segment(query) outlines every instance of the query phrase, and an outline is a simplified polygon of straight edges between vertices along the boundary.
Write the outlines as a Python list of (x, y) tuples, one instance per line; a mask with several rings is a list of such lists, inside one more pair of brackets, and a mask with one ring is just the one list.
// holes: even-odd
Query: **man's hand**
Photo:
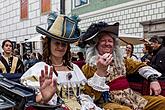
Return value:
[(56, 92), (56, 87), (57, 85), (56, 80), (55, 80), (51, 77), (53, 77), (53, 67), (50, 67), (50, 72), (48, 75), (48, 66), (45, 66), (45, 71), (42, 70), (41, 72), (41, 76), (39, 77), (40, 85), (40, 90), (42, 97), (42, 101), (45, 103), (49, 102), (50, 99), (51, 101), (51, 99)]
[(150, 95), (159, 95), (161, 92), (161, 87), (158, 81), (152, 81), (154, 82), (150, 82)]
[(113, 59), (112, 54), (109, 53), (105, 53), (105, 54), (101, 56), (102, 55), (99, 55), (97, 61), (96, 60), (97, 69), (96, 74), (102, 77), (106, 76), (107, 75), (107, 71), (106, 71), (108, 67), (108, 65), (110, 65), (111, 64)]

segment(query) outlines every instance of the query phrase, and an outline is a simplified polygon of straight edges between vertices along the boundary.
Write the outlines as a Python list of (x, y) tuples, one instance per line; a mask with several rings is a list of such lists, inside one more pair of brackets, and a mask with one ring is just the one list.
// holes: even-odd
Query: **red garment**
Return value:
[(80, 69), (82, 69), (82, 66), (86, 64), (84, 60), (77, 60), (79, 61), (74, 61), (73, 63), (79, 66)]
[(109, 83), (108, 84), (109, 88), (110, 86), (110, 91), (117, 90), (121, 90), (129, 88), (129, 84), (128, 81), (125, 76), (121, 76), (123, 77), (120, 77), (114, 80)]

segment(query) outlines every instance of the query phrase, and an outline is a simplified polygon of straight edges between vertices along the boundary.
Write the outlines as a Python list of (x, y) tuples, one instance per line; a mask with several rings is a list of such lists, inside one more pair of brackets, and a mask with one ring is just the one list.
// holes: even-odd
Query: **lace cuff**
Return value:
[(106, 78), (107, 77), (101, 77), (96, 74), (93, 74), (95, 75), (88, 80), (88, 85), (92, 87), (94, 90), (102, 92), (107, 91), (109, 91), (109, 86), (105, 84)]

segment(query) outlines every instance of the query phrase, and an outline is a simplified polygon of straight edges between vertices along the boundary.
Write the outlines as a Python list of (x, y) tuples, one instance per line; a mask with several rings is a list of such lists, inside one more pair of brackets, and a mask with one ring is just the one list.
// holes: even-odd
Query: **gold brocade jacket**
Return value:
[[(139, 68), (144, 67), (142, 66), (147, 66), (147, 65), (141, 62), (137, 61), (134, 60), (130, 58), (126, 58), (125, 60), (124, 58), (124, 61), (126, 69), (126, 74), (129, 75), (131, 74), (135, 74), (139, 73), (137, 72)], [(91, 87), (86, 84), (84, 88), (84, 93), (89, 95), (89, 96), (93, 97), (94, 101), (95, 102), (101, 106), (105, 106), (104, 105), (101, 92), (95, 90)], [(97, 67), (92, 67), (88, 65), (90, 64), (87, 64), (83, 66), (82, 70), (87, 79), (91, 78), (93, 76), (97, 69), (95, 68)]]

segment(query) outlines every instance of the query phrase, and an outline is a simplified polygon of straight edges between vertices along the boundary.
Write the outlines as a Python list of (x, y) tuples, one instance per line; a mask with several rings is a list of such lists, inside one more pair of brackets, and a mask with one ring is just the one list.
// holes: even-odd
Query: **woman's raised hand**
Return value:
[(48, 66), (45, 66), (45, 72), (43, 69), (41, 72), (41, 76), (39, 78), (40, 86), (40, 90), (42, 97), (42, 101), (45, 103), (49, 102), (53, 96), (56, 92), (57, 83), (55, 79), (53, 79), (53, 67), (50, 67), (50, 72), (48, 75)]

